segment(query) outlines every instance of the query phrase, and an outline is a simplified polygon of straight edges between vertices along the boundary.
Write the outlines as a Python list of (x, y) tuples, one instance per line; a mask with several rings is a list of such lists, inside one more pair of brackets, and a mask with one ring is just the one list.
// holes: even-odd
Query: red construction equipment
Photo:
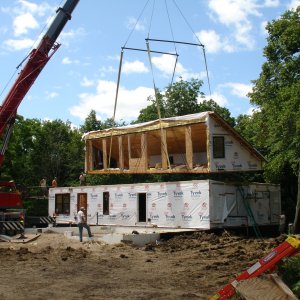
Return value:
[[(11, 134), (18, 108), (20, 104), (38, 76), (47, 63), (60, 46), (56, 41), (56, 40), (63, 29), (67, 21), (71, 19), (71, 15), (79, 0), (66, 0), (65, 4), (57, 10), (57, 14), (49, 28), (36, 48), (32, 50), (28, 57), (27, 61), (7, 95), (0, 106), (0, 139), (2, 139), (0, 154), (0, 167), (1, 167)], [(0, 233), (5, 234), (5, 227), (8, 215), (11, 216), (11, 210), (22, 208), (22, 199), (13, 182), (0, 182)]]
[(218, 291), (215, 295), (214, 295), (208, 300), (226, 300), (230, 298), (235, 295), (235, 288), (239, 282), (245, 280), (256, 277), (260, 275), (266, 271), (274, 269), (279, 262), (284, 258), (294, 255), (298, 251), (300, 250), (300, 240), (293, 237), (288, 237), (284, 242), (277, 247), (271, 252), (262, 258), (260, 260), (238, 276), (231, 282)]

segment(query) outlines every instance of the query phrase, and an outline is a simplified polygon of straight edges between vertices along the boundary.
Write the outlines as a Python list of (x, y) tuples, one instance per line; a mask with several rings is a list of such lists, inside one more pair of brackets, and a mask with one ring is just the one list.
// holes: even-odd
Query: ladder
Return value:
[(253, 229), (255, 233), (257, 238), (262, 238), (262, 235), (259, 229), (259, 227), (256, 221), (249, 203), (248, 200), (249, 199), (242, 186), (238, 186), (238, 188), (237, 188), (240, 193), (242, 197), (243, 203), (248, 216), (250, 219), (253, 226)]
[(216, 294), (212, 296), (209, 300), (225, 300), (229, 299), (235, 295), (235, 288), (239, 282), (245, 280), (256, 277), (268, 270), (272, 270), (283, 258), (296, 254), (296, 252), (300, 250), (300, 240), (293, 237), (288, 237), (283, 243), (278, 246), (271, 252), (262, 258), (260, 260), (238, 276), (231, 282), (219, 290)]

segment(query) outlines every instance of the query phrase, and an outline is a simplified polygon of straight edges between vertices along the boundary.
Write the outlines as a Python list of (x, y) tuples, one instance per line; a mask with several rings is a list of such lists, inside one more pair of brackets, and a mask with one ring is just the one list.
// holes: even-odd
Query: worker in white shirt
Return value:
[(77, 221), (79, 230), (79, 234), (80, 242), (82, 242), (82, 236), (83, 228), (86, 228), (88, 232), (88, 236), (91, 237), (93, 236), (91, 232), (90, 227), (87, 223), (86, 217), (85, 214), (85, 208), (83, 207), (81, 207), (77, 214)]

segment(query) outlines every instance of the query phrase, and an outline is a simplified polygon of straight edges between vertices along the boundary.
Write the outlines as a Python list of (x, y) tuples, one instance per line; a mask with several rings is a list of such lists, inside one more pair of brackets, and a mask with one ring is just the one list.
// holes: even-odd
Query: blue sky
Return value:
[[(265, 26), (267, 22), (279, 18), (284, 11), (295, 8), (300, 4), (300, 0), (137, 0), (80, 0), (71, 19), (67, 24), (58, 40), (62, 45), (46, 66), (20, 105), (18, 112), (26, 118), (32, 118), (69, 121), (76, 126), (83, 124), (84, 120), (91, 110), (95, 110), (99, 119), (104, 120), (113, 115), (121, 49), (124, 45), (128, 47), (146, 49), (146, 38), (158, 39), (194, 43), (200, 42), (205, 45), (207, 62), (212, 98), (220, 105), (228, 108), (233, 116), (251, 113), (252, 108), (246, 95), (252, 89), (251, 80), (257, 79), (264, 61), (263, 48), (266, 44), (266, 36)], [(0, 0), (0, 89), (2, 102), (16, 77), (12, 77), (17, 67), (39, 40), (51, 18), (55, 17), (55, 10), (65, 2), (58, 0), (47, 1), (32, 0)], [(123, 60), (119, 94), (116, 113), (116, 119), (128, 122), (137, 118), (140, 110), (148, 105), (147, 97), (153, 94), (153, 80), (158, 88), (162, 90), (171, 82), (174, 65), (174, 55), (151, 54), (153, 77), (146, 52), (125, 50)], [(184, 79), (199, 78), (204, 82), (201, 90), (210, 97), (203, 55), (201, 47), (176, 44), (176, 50), (179, 56), (175, 76), (176, 81), (180, 76)], [(172, 53), (176, 52), (174, 44), (150, 41), (150, 50)]]

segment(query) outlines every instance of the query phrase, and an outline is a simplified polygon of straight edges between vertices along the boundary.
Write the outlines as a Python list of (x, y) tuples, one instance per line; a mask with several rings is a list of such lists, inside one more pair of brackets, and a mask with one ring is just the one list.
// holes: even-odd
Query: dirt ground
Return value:
[(24, 244), (16, 243), (0, 242), (0, 257), (1, 263), (0, 286), (0, 299), (6, 300), (39, 299), (61, 299), (65, 300), (74, 299), (181, 299), (207, 299), (245, 269), (249, 267), (283, 241), (286, 237), (268, 238), (262, 240), (238, 236), (226, 231), (218, 235), (213, 233), (197, 232), (191, 235), (176, 236), (168, 240), (151, 245), (140, 247), (122, 243), (114, 245), (109, 245), (98, 241), (81, 243), (74, 239), (69, 239), (62, 234), (47, 230), (35, 240)]

